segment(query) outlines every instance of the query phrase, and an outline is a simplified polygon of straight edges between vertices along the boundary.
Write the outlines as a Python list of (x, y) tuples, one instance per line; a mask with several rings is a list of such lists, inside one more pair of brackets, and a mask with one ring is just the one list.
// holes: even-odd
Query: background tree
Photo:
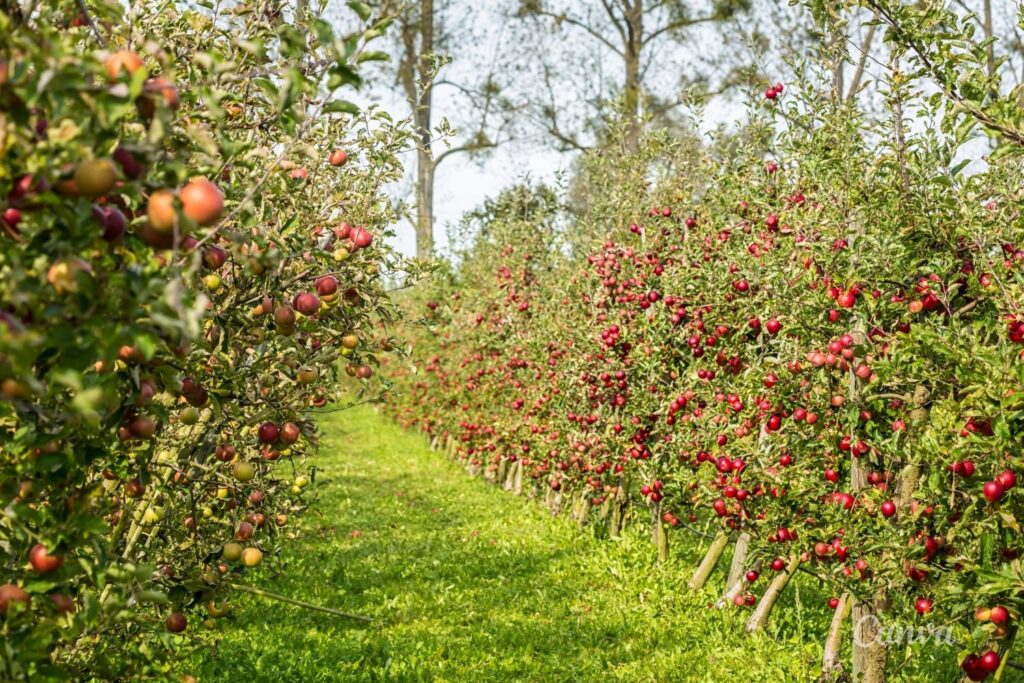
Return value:
[[(499, 108), (495, 105), (500, 93), (492, 68), (476, 70), (476, 60), (487, 56), (471, 54), (480, 32), (476, 24), (479, 10), (468, 3), (449, 0), (412, 0), (397, 6), (398, 31), (394, 31), (395, 77), (412, 111), (413, 123), (418, 142), (415, 176), (415, 204), (416, 256), (423, 259), (432, 258), (434, 247), (434, 200), (437, 169), (446, 159), (461, 153), (477, 155), (493, 149), (508, 137), (509, 107)], [(453, 61), (475, 65), (472, 71), (449, 68)], [(454, 127), (447, 115), (459, 111)], [(436, 149), (439, 142), (445, 146), (443, 150)]]
[[(744, 26), (760, 24), (766, 9), (778, 17), (784, 10), (760, 7), (757, 13), (751, 0), (715, 0), (711, 2), (687, 2), (680, 0), (602, 0), (598, 3), (582, 3), (575, 0), (520, 0), (513, 11), (525, 40), (536, 40), (536, 31), (547, 29), (568, 41), (566, 50), (522, 51), (526, 58), (525, 69), (539, 74), (528, 86), (535, 91), (538, 80), (543, 86), (545, 98), (534, 98), (535, 105), (529, 112), (530, 117), (560, 149), (579, 152), (600, 143), (601, 131), (607, 127), (610, 100), (617, 99), (630, 128), (626, 141), (628, 151), (636, 151), (645, 120), (671, 124), (673, 111), (685, 102), (681, 92), (697, 85), (705, 93), (725, 93), (737, 84), (755, 82), (758, 70), (754, 52), (736, 48), (754, 44), (766, 49), (767, 37), (758, 30), (746, 31)], [(728, 46), (728, 55), (705, 47), (710, 43)], [(591, 51), (581, 50), (577, 38), (589, 42)], [(759, 21), (744, 23), (741, 18), (758, 16)], [(700, 43), (703, 55), (690, 48)]]

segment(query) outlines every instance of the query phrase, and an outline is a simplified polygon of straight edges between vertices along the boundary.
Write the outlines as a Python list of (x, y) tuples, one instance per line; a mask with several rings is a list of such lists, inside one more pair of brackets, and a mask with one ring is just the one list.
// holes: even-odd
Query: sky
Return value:
[[(469, 84), (492, 72), (505, 79), (505, 91), (518, 101), (545, 96), (544, 88), (535, 82), (541, 53), (560, 68), (555, 96), (559, 110), (568, 114), (621, 84), (621, 62), (592, 38), (578, 30), (508, 21), (500, 10), (501, 0), (457, 0), (451, 5), (460, 11), (445, 15), (443, 28), (458, 38), (449, 51), (453, 61), (438, 75), (440, 80)], [(644, 84), (662, 99), (677, 97), (683, 82), (692, 81), (697, 73), (721, 73), (721, 65), (731, 61), (758, 62), (760, 72), (786, 80), (782, 54), (799, 59), (800, 46), (790, 42), (795, 34), (786, 23), (806, 21), (806, 14), (801, 8), (784, 10), (770, 0), (754, 4), (754, 13), (732, 23), (724, 30), (710, 26), (700, 26), (680, 40), (663, 40), (647, 53), (650, 69)], [(568, 170), (575, 155), (556, 151), (547, 137), (519, 135), (478, 161), (464, 154), (450, 156), (438, 169), (435, 186), (435, 248), (442, 255), (448, 252), (447, 226), (458, 222), (461, 216), (508, 187), (523, 180), (552, 183), (559, 172)], [(409, 115), (409, 107), (390, 66), (368, 76), (369, 87), (352, 99), (359, 103), (377, 102), (397, 118)], [(445, 116), (457, 130), (473, 119), (470, 104), (453, 88), (439, 84), (434, 91), (434, 126)], [(745, 118), (745, 108), (733, 100), (713, 98), (699, 121), (698, 128), (706, 132), (720, 125), (736, 125)], [(404, 158), (407, 176), (403, 182), (387, 189), (393, 197), (413, 203), (415, 155), (412, 151)], [(414, 227), (405, 220), (396, 226), (392, 243), (405, 254), (415, 254)], [(559, 5), (582, 17), (594, 9), (595, 0), (547, 0), (551, 6)], [(850, 22), (851, 54), (856, 54), (865, 24)], [(884, 61), (869, 59), (866, 78), (869, 82), (884, 65)], [(774, 30), (766, 43), (759, 31), (766, 26)], [(394, 48), (387, 37), (375, 49)], [(753, 46), (768, 47), (767, 58)], [(445, 150), (439, 142), (434, 148), (435, 156)], [(923, 121), (914, 121), (911, 126), (929, 125)], [(881, 50), (877, 39), (873, 51)]]
[[(438, 76), (442, 80), (464, 83), (478, 82), (485, 71), (493, 70), (506, 79), (506, 92), (521, 99), (543, 96), (542, 89), (529, 82), (537, 76), (536, 66), (540, 48), (565, 71), (559, 75), (558, 104), (566, 112), (620, 85), (621, 62), (592, 38), (578, 31), (552, 29), (551, 24), (534, 26), (515, 36), (495, 0), (480, 2), (454, 3), (454, 7), (469, 6), (469, 13), (449, 12), (444, 28), (459, 38), (450, 51), (453, 60)], [(549, 138), (538, 134), (516, 137), (477, 161), (464, 154), (451, 155), (438, 169), (435, 186), (435, 248), (441, 254), (447, 253), (447, 226), (458, 222), (461, 216), (509, 186), (524, 180), (552, 183), (559, 171), (568, 170), (576, 154), (555, 151)], [(681, 74), (708, 58), (714, 46), (722, 47), (713, 30), (698, 29), (688, 45), (663, 39), (650, 61), (655, 71), (644, 80), (666, 94), (674, 96)], [(369, 87), (352, 99), (358, 103), (376, 102), (396, 116), (407, 116), (410, 110), (400, 87), (393, 78), (393, 65), (369, 76)], [(472, 118), (467, 102), (455, 89), (441, 85), (434, 89), (434, 126), (445, 116), (457, 130)], [(405, 220), (395, 227), (397, 235), (390, 241), (404, 253), (415, 254), (414, 227)], [(405, 160), (407, 179), (389, 192), (412, 203), (415, 156), (410, 152)], [(709, 127), (738, 116), (737, 110), (721, 106), (712, 109), (704, 123)], [(580, 17), (594, 9), (591, 0), (562, 0), (562, 4)], [(517, 53), (514, 60), (523, 70), (507, 67), (509, 49)], [(393, 48), (386, 37), (376, 49)], [(435, 145), (435, 155), (444, 151), (444, 144)]]

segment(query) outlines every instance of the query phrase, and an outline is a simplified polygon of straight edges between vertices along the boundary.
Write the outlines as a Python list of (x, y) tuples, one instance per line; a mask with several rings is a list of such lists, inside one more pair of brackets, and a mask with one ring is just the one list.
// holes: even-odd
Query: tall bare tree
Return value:
[[(447, 159), (457, 154), (478, 154), (497, 147), (506, 137), (508, 109), (499, 110), (494, 104), (500, 93), (491, 69), (476, 73), (466, 80), (456, 77), (446, 78), (446, 69), (453, 59), (458, 59), (474, 33), (465, 25), (472, 20), (471, 3), (451, 0), (410, 0), (399, 7), (397, 39), (397, 79), (412, 110), (413, 122), (419, 142), (416, 154), (415, 190), (416, 257), (427, 259), (432, 257), (434, 249), (434, 200), (437, 169)], [(452, 129), (444, 110), (439, 111), (435, 89), (448, 87), (455, 96), (444, 100), (450, 105), (458, 104), (459, 123), (470, 131), (466, 133)], [(439, 137), (447, 143), (454, 138), (457, 142), (440, 151), (435, 150)], [(454, 15), (462, 20), (450, 21)]]
[[(618, 95), (629, 130), (627, 144), (633, 151), (637, 148), (645, 117), (656, 118), (682, 102), (677, 98), (656, 97), (655, 89), (647, 84), (648, 77), (661, 68), (672, 68), (669, 58), (688, 48), (688, 41), (706, 40), (708, 35), (697, 35), (700, 26), (724, 30), (726, 23), (751, 9), (752, 0), (712, 0), (708, 2), (689, 0), (599, 0), (591, 2), (576, 0), (518, 0), (515, 17), (545, 24), (571, 39), (577, 36), (590, 41), (597, 50), (586, 69), (599, 78), (603, 69), (608, 64), (621, 75), (612, 78), (613, 86), (597, 92), (593, 104), (599, 108), (606, 108), (611, 95)], [(564, 67), (542, 60), (543, 81), (552, 97), (539, 107), (537, 118), (559, 147), (566, 150), (581, 150), (590, 146), (579, 130), (568, 130), (560, 117), (564, 113), (555, 101), (554, 92), (559, 87), (558, 76)], [(737, 75), (737, 71), (717, 64), (715, 69), (721, 74), (716, 87), (728, 87)], [(690, 49), (691, 65), (696, 65), (703, 57)], [(564, 62), (566, 55), (537, 51)], [(677, 44), (671, 49), (661, 49), (670, 38)], [(748, 66), (742, 59), (736, 66)]]

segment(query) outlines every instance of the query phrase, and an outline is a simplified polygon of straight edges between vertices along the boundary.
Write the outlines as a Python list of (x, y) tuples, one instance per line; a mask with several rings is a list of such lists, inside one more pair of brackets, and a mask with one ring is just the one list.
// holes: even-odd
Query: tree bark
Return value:
[[(876, 639), (880, 626), (877, 614), (885, 609), (884, 597), (877, 596), (873, 599), (862, 601), (852, 597), (852, 611), (854, 623), (853, 634), (853, 678), (861, 683), (884, 683), (885, 673), (887, 651), (886, 646)], [(867, 468), (863, 466), (859, 458), (851, 453), (851, 484), (855, 493), (867, 486)], [(848, 397), (852, 401), (856, 398), (857, 388), (857, 380), (852, 365), (849, 374)], [(864, 330), (860, 327), (853, 333), (858, 342), (863, 338)]]
[(624, 105), (627, 129), (626, 145), (628, 152), (633, 153), (639, 150), (641, 127), (641, 79), (644, 11), (643, 0), (636, 0), (632, 5), (625, 4), (626, 32), (624, 44), (624, 63), (625, 69), (624, 92)]
[(881, 625), (876, 615), (885, 610), (885, 600), (880, 596), (866, 601), (854, 600), (853, 608), (854, 628), (853, 679), (862, 683), (884, 683), (886, 676), (887, 647), (876, 639)]
[(842, 627), (851, 610), (852, 602), (851, 596), (847, 593), (843, 593), (839, 600), (839, 604), (834, 612), (827, 638), (823, 649), (822, 670), (822, 681), (830, 681), (837, 680), (842, 671), (841, 649), (842, 635)]
[[(734, 599), (738, 595), (747, 587), (748, 583), (745, 573), (741, 573), (739, 577), (734, 582), (727, 584), (727, 590), (720, 599), (716, 602), (716, 606), (719, 610), (733, 603)], [(759, 561), (752, 566), (753, 571), (761, 571), (761, 562)]]
[(614, 502), (611, 513), (611, 518), (609, 524), (609, 534), (611, 538), (618, 538), (620, 535), (625, 512), (627, 504), (627, 493), (629, 484), (628, 475), (624, 474), (620, 480), (619, 484), (616, 489)]
[(777, 600), (797, 569), (800, 563), (800, 555), (794, 554), (784, 570), (776, 574), (765, 593), (758, 602), (754, 611), (747, 623), (746, 632), (753, 632), (761, 629), (766, 626), (771, 612)]
[(745, 565), (751, 536), (748, 532), (741, 532), (738, 537), (734, 547), (734, 551), (726, 584), (726, 586), (731, 587), (736, 583), (742, 579), (746, 571)]
[(399, 66), (399, 78), (413, 112), (413, 122), (415, 134), (418, 139), (416, 182), (416, 253), (418, 258), (428, 259), (433, 257), (433, 206), (436, 163), (432, 151), (431, 140), (433, 75), (428, 57), (434, 52), (434, 0), (419, 0), (418, 16), (406, 16), (402, 22), (401, 33), (404, 53)]
[(728, 542), (729, 537), (727, 533), (720, 530), (713, 540), (704, 557), (701, 563), (688, 583), (688, 588), (692, 591), (696, 591), (703, 588), (715, 567), (723, 552)]

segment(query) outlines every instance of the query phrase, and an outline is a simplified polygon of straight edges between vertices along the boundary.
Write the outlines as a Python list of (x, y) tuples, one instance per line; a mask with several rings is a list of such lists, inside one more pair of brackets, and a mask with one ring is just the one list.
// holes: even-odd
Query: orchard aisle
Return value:
[[(652, 567), (653, 551), (638, 534), (619, 543), (595, 540), (563, 520), (553, 520), (537, 506), (469, 476), (415, 434), (403, 432), (368, 407), (324, 417), (326, 436), (319, 462), (326, 480), (317, 514), (307, 515), (302, 540), (289, 545), (280, 576), (265, 575), (257, 585), (296, 598), (375, 618), (370, 626), (247, 595), (238, 595), (233, 618), (217, 624), (196, 656), (182, 666), (202, 683), (217, 681), (546, 681), (721, 681), (738, 672), (751, 681), (809, 680), (820, 652), (818, 644), (800, 637), (805, 622), (786, 616), (777, 642), (767, 637), (750, 639), (741, 634), (746, 610), (707, 611), (707, 597), (688, 597), (667, 587), (681, 584), (692, 555), (664, 568)], [(805, 633), (822, 633), (812, 623)]]

